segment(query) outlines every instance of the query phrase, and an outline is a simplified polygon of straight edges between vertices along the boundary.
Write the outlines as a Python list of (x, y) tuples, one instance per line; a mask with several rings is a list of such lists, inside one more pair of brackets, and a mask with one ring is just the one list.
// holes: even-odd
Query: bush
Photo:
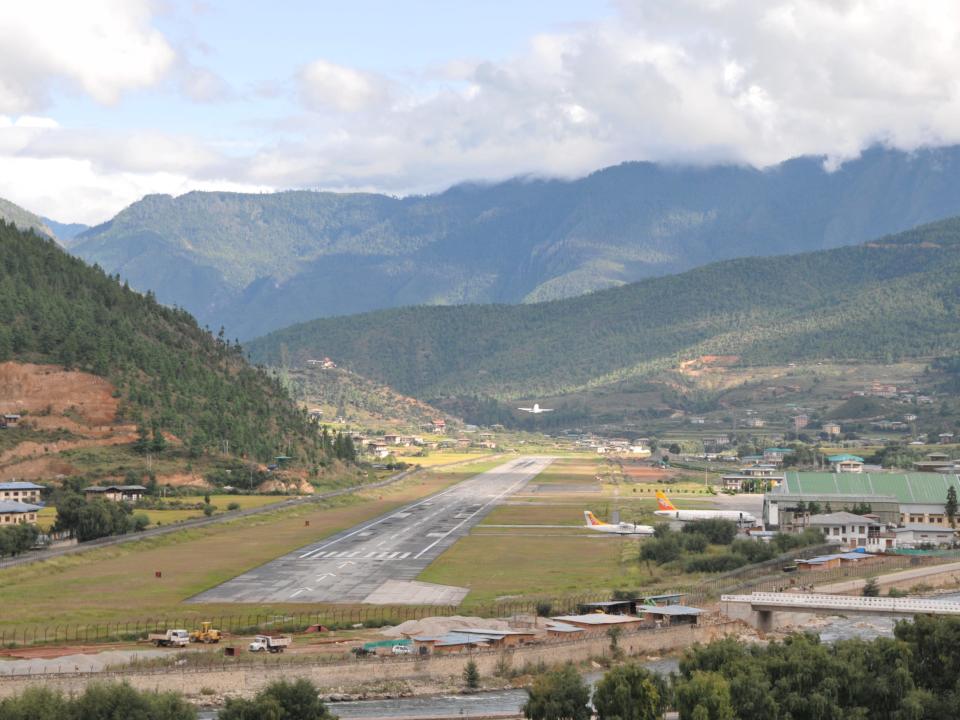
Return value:
[(673, 561), (679, 559), (682, 553), (683, 549), (681, 542), (676, 533), (669, 532), (644, 542), (641, 547), (640, 559), (644, 561), (653, 561), (658, 565), (662, 565)]
[(776, 549), (772, 546), (763, 542), (753, 540), (739, 539), (731, 543), (731, 552), (741, 555), (746, 558), (749, 563), (757, 563), (773, 559), (777, 554)]
[(17, 524), (17, 525), (0, 528), (0, 556), (15, 556), (30, 549), (36, 543), (39, 536), (39, 531), (36, 526), (29, 524)]
[(152, 720), (195, 720), (198, 712), (181, 697), (172, 693), (141, 692), (125, 684), (92, 684), (79, 696), (67, 698), (61, 693), (45, 688), (29, 688), (20, 695), (0, 700), (0, 718), (7, 720), (60, 720), (64, 718), (73, 718), (87, 720), (113, 720), (117, 718), (142, 718)]
[(240, 509), (241, 505), (237, 502), (233, 501), (235, 502), (230, 502), (227, 507), (228, 512), (229, 511), (235, 511)]
[(862, 597), (878, 597), (880, 593), (879, 585), (876, 577), (869, 577), (867, 580), (862, 590)]
[(205, 516), (209, 517), (213, 515), (215, 511), (215, 507), (211, 504), (208, 503), (204, 505), (203, 510)]
[(463, 671), (463, 679), (467, 688), (472, 689), (477, 689), (480, 685), (480, 676), (475, 660), (469, 660)]
[(150, 522), (148, 516), (144, 513), (138, 513), (133, 516), (132, 523), (134, 532), (140, 532), (146, 529)]
[(537, 616), (542, 617), (549, 617), (552, 612), (552, 603), (548, 601), (541, 601), (536, 604), (536, 612)]
[(701, 534), (684, 534), (682, 537), (682, 542), (684, 550), (690, 553), (699, 554), (705, 552), (708, 546), (708, 541), (705, 535)]
[(750, 563), (743, 555), (734, 553), (725, 553), (717, 555), (707, 555), (691, 559), (687, 562), (685, 567), (686, 571), (691, 573), (698, 572), (708, 572), (710, 573), (731, 571)]
[(725, 545), (732, 543), (736, 536), (737, 532), (737, 524), (731, 521), (719, 519), (709, 519), (685, 524), (683, 528), (683, 533), (697, 534), (701, 534), (705, 536), (710, 544)]
[(218, 720), (258, 720), (272, 718), (281, 718), (285, 720), (335, 720), (333, 716), (319, 699), (317, 688), (310, 682), (302, 679), (291, 682), (281, 681), (273, 683), (250, 700), (230, 699), (217, 716)]

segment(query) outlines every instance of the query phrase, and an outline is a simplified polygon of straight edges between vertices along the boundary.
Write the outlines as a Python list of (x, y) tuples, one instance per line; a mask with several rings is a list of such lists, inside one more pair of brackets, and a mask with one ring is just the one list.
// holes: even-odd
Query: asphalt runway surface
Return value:
[[(285, 555), (191, 598), (190, 602), (201, 603), (300, 602), (361, 603), (379, 590), (369, 602), (384, 602), (385, 593), (399, 595), (398, 602), (403, 602), (404, 582), (412, 581), (434, 560), (457, 540), (465, 535), (500, 502), (542, 472), (553, 460), (548, 457), (521, 457), (459, 483), (443, 491)], [(433, 600), (438, 605), (447, 601), (441, 590)], [(429, 602), (429, 598), (419, 596), (417, 602)]]

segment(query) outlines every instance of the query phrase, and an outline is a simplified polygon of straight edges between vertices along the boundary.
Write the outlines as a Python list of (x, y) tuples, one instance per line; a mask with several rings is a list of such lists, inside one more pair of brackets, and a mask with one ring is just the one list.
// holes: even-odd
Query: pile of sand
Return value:
[(396, 626), (382, 629), (379, 633), (387, 637), (396, 638), (405, 636), (428, 635), (426, 636), (440, 635), (459, 629), (487, 629), (506, 630), (510, 629), (509, 623), (503, 620), (463, 616), (451, 616), (447, 617), (430, 617), (419, 620), (406, 621)]

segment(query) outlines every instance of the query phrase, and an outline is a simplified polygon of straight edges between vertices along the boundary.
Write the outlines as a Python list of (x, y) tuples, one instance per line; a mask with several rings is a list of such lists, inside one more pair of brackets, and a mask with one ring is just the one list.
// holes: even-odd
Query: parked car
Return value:
[(412, 653), (412, 649), (410, 645), (397, 644), (392, 647), (392, 653), (395, 655), (406, 655)]

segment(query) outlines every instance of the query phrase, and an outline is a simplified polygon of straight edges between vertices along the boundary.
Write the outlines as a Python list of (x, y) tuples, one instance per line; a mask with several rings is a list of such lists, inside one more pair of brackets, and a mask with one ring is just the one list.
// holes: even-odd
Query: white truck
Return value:
[(174, 629), (159, 633), (149, 633), (146, 639), (151, 642), (156, 646), (171, 647), (184, 647), (188, 645), (190, 641), (189, 633), (184, 629)]
[(282, 653), (291, 643), (291, 639), (286, 636), (278, 636), (256, 635), (254, 641), (249, 644), (248, 648), (250, 652), (258, 652), (267, 651), (271, 653)]

